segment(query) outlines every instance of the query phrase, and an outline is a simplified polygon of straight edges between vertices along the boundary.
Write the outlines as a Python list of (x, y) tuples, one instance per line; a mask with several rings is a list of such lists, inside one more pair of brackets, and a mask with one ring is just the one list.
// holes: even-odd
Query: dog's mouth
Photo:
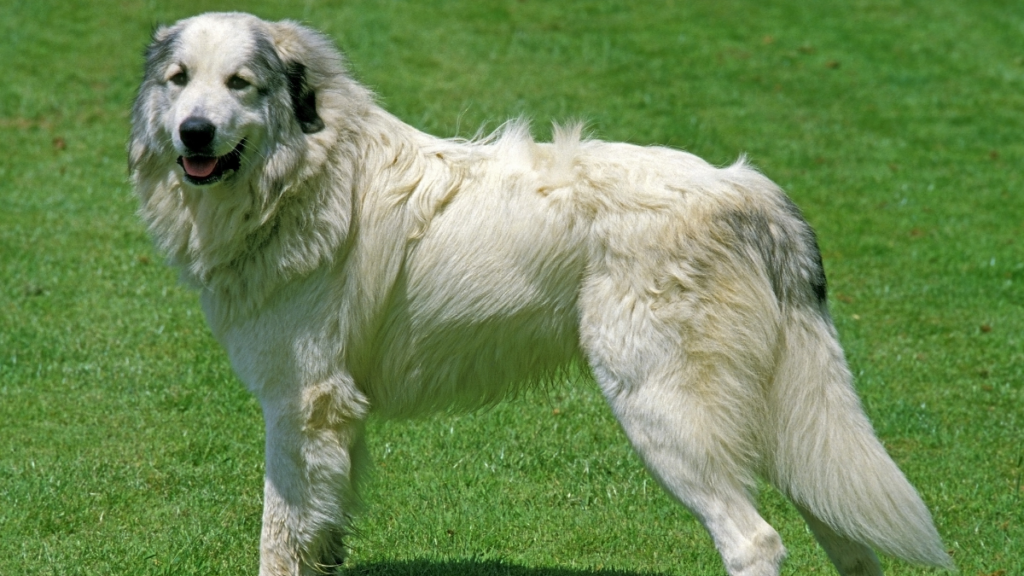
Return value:
[(244, 137), (231, 152), (222, 156), (214, 157), (197, 155), (187, 156), (179, 156), (176, 161), (183, 168), (186, 181), (195, 185), (208, 185), (222, 180), (239, 170), (241, 165), (241, 159), (247, 141)]

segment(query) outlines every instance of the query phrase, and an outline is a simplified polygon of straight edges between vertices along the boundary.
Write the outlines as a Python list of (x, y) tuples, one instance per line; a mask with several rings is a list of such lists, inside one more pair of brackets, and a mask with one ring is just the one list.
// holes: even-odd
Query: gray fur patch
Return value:
[(253, 29), (252, 33), (255, 45), (255, 49), (250, 60), (250, 67), (257, 77), (257, 87), (262, 95), (266, 95), (280, 88), (284, 83), (286, 75), (286, 67), (278, 55), (272, 41), (264, 32)]
[(146, 81), (154, 82), (161, 80), (160, 75), (166, 68), (178, 46), (180, 30), (174, 29), (159, 37), (159, 31), (155, 33), (152, 41), (147, 47), (145, 51), (145, 67), (144, 72)]
[(788, 197), (788, 196), (782, 195), (783, 208), (800, 224), (800, 240), (803, 245), (803, 254), (812, 258), (812, 263), (807, 271), (809, 274), (808, 278), (818, 303), (824, 308), (827, 306), (827, 282), (823, 267), (822, 258), (815, 231), (807, 222), (798, 206)]
[(751, 259), (762, 264), (777, 298), (781, 302), (813, 302), (827, 312), (827, 284), (814, 231), (803, 219), (799, 210), (787, 197), (782, 205), (788, 218), (773, 220), (762, 211), (731, 211), (723, 215), (721, 219), (734, 236), (738, 250), (744, 250)]
[(158, 142), (153, 140), (153, 132), (148, 122), (154, 103), (153, 93), (164, 81), (163, 76), (179, 45), (180, 29), (176, 27), (170, 29), (164, 28), (155, 31), (151, 42), (144, 51), (145, 62), (143, 72), (143, 78), (133, 103), (130, 143), (146, 143), (135, 154), (129, 154), (129, 169), (133, 171), (132, 164), (152, 155), (160, 147)]

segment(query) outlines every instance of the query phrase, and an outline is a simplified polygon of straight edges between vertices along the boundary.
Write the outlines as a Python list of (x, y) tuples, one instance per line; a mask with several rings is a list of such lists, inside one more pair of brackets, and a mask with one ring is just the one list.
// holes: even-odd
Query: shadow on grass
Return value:
[(348, 567), (337, 573), (341, 576), (660, 576), (659, 573), (616, 570), (610, 569), (577, 569), (550, 567), (533, 567), (521, 566), (499, 561), (474, 560), (441, 561), (421, 560), (410, 561), (376, 562)]

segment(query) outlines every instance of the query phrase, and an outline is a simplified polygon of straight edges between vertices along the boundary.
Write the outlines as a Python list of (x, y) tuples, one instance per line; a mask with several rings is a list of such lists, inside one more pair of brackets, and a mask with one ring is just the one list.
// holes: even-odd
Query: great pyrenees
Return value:
[(468, 141), (435, 138), (410, 127), (376, 105), (373, 95), (346, 72), (342, 56), (327, 38), (292, 21), (266, 22), (245, 13), (203, 14), (157, 30), (148, 49), (128, 147), (131, 178), (141, 202), (140, 211), (159, 247), (199, 294), (207, 320), (239, 376), (260, 401), (266, 423), (266, 468), (260, 575), (312, 575), (341, 563), (360, 472), (367, 464), (363, 426), (369, 413), (405, 417), (453, 407), (472, 408), (494, 403), (519, 387), (552, 378), (573, 361), (588, 367), (637, 453), (658, 482), (701, 520), (732, 576), (777, 576), (786, 551), (777, 533), (757, 512), (752, 494), (759, 475), (792, 499), (841, 575), (881, 575), (874, 549), (917, 563), (952, 567), (925, 505), (877, 440), (857, 398), (826, 304), (826, 282), (814, 233), (782, 190), (742, 161), (722, 169), (681, 151), (583, 139), (576, 128), (557, 128), (552, 143), (536, 143), (522, 123), (511, 122), (492, 137)]

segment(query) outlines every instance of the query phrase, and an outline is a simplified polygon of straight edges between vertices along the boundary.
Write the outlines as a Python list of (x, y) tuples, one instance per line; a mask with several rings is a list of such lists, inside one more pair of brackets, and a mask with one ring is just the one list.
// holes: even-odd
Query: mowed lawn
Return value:
[[(537, 138), (548, 138), (552, 121), (584, 120), (596, 138), (680, 147), (723, 165), (743, 154), (789, 192), (818, 232), (830, 284), (831, 308), (866, 408), (886, 446), (928, 503), (960, 572), (967, 576), (1024, 575), (1024, 195), (1024, 3), (992, 0), (857, 0), (828, 2), (731, 0), (591, 1), (492, 0), (268, 1), (243, 6), (265, 18), (295, 18), (326, 31), (348, 55), (355, 75), (378, 92), (382, 104), (409, 123), (441, 136), (470, 136), (520, 114), (533, 120)], [(154, 24), (208, 10), (243, 7), (221, 1), (7, 1), (0, 4), (0, 472), (0, 574), (80, 575), (256, 574), (262, 492), (262, 422), (257, 403), (243, 390), (205, 325), (194, 294), (179, 286), (135, 216), (124, 151), (131, 101), (141, 73), (141, 54)], [(665, 496), (640, 465), (585, 372), (557, 387), (523, 395), (492, 410), (406, 422), (372, 421), (368, 432), (376, 465), (345, 568), (350, 575), (553, 576), (723, 575), (721, 561), (697, 520)], [(764, 517), (779, 530), (790, 551), (784, 575), (835, 573), (791, 506), (767, 486), (759, 494)], [(923, 570), (885, 559), (890, 574), (925, 574)]]

